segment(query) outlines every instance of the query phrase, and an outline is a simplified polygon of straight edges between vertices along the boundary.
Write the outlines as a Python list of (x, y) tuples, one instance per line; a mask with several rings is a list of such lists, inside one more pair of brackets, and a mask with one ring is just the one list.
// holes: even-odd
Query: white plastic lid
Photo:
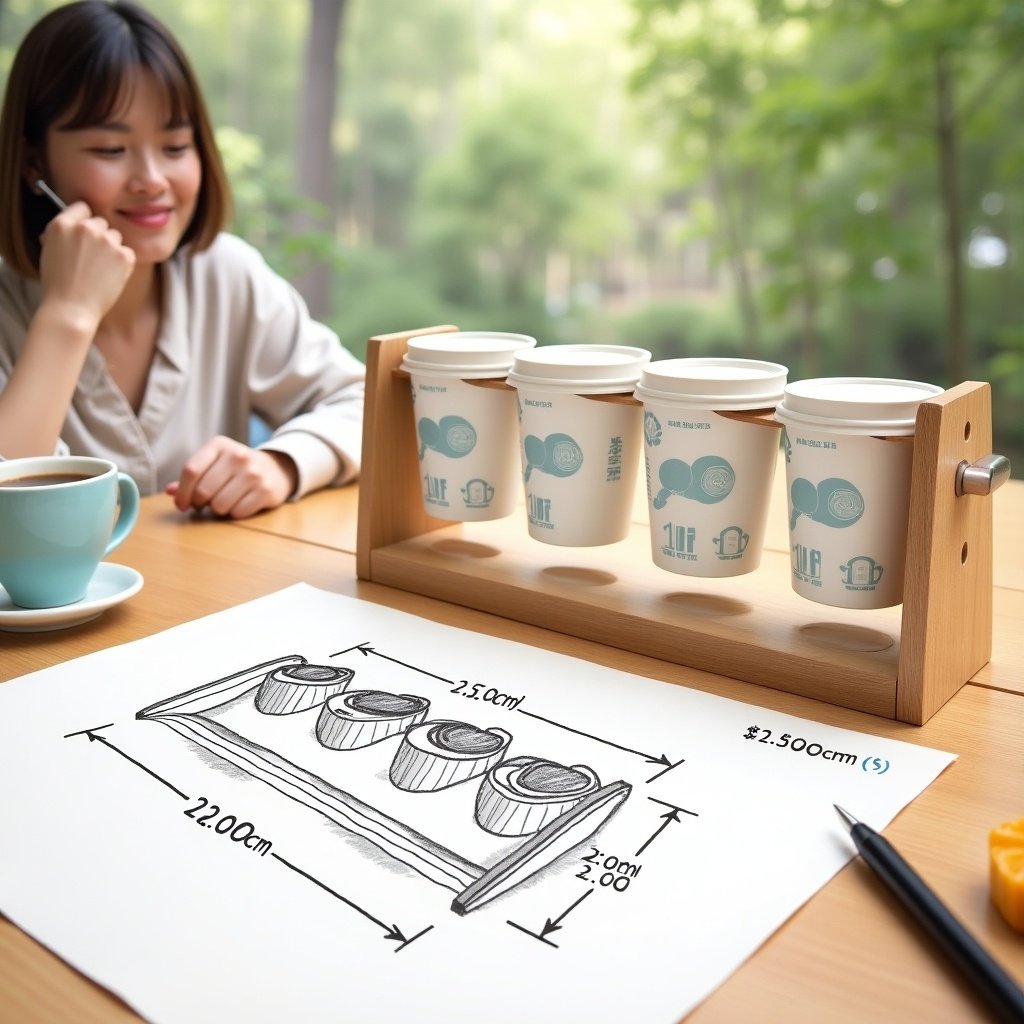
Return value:
[(635, 386), (643, 367), (651, 360), (651, 353), (644, 349), (627, 346), (588, 344), (547, 345), (541, 348), (518, 352), (507, 380), (510, 385), (517, 387), (584, 394), (631, 392)]
[(721, 357), (695, 357), (660, 360), (650, 363), (642, 372), (635, 393), (637, 399), (666, 401), (694, 408), (734, 410), (744, 410), (773, 407), (782, 399), (788, 371), (784, 365), (766, 361)]
[(504, 377), (512, 365), (515, 352), (536, 346), (536, 339), (525, 335), (497, 332), (448, 332), (410, 337), (402, 368), (410, 373), (459, 378)]
[(794, 382), (786, 386), (784, 398), (776, 409), (776, 418), (785, 424), (800, 425), (832, 433), (901, 436), (914, 435), (918, 407), (922, 402), (942, 393), (943, 389), (935, 385), (914, 381), (880, 378), (852, 377), (810, 379)]

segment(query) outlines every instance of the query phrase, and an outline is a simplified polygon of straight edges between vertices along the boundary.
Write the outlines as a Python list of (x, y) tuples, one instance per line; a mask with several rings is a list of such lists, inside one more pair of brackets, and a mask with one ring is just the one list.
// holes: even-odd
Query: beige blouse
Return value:
[[(177, 478), (184, 461), (215, 434), (246, 442), (251, 412), (259, 414), (272, 428), (272, 436), (259, 447), (288, 454), (298, 467), (297, 497), (326, 485), (343, 483), (357, 476), (361, 449), (364, 367), (327, 327), (311, 319), (300, 295), (267, 265), (258, 251), (237, 237), (223, 233), (207, 251), (193, 254), (184, 249), (161, 266), (165, 311), (142, 404), (137, 415), (109, 375), (103, 355), (93, 346), (87, 355), (56, 451), (107, 458), (134, 478), (143, 494), (156, 493)], [(0, 264), (0, 391), (4, 387), (23, 346), (27, 328), (41, 298), (41, 287)]]

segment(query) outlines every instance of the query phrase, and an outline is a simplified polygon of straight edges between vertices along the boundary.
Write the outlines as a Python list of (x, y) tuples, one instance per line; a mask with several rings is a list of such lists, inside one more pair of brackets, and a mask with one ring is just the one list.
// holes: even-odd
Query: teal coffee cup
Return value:
[(536, 339), (522, 335), (498, 332), (448, 332), (410, 338), (402, 367), (410, 374), (422, 497), (426, 514), (439, 519), (467, 522), (494, 520), (512, 514), (518, 495), (515, 394), (503, 385), (516, 353), (533, 348)]
[(643, 370), (634, 395), (644, 406), (644, 446), (653, 562), (661, 568), (685, 575), (715, 578), (749, 573), (759, 566), (779, 442), (779, 431), (774, 425), (764, 426), (742, 414), (774, 408), (783, 395), (788, 368), (776, 363), (728, 357), (671, 358), (652, 362)]
[(650, 361), (651, 352), (637, 347), (596, 344), (556, 344), (518, 352), (506, 381), (517, 390), (522, 473), (529, 536), (550, 545), (583, 547), (613, 544), (627, 537), (630, 526), (635, 480), (641, 452), (641, 413), (631, 397), (643, 367)]
[(16, 605), (26, 608), (50, 608), (71, 604), (82, 599), (100, 561), (123, 542), (134, 526), (139, 512), (139, 494), (135, 482), (106, 459), (72, 456), (50, 456), (0, 461), (0, 582)]
[(909, 521), (914, 436), (919, 405), (941, 393), (942, 389), (928, 383), (882, 378), (838, 377), (809, 379), (788, 384), (775, 416), (785, 427), (784, 442), (787, 478), (792, 588), (803, 597), (822, 604), (857, 609), (890, 607), (902, 603), (908, 530), (924, 527)]

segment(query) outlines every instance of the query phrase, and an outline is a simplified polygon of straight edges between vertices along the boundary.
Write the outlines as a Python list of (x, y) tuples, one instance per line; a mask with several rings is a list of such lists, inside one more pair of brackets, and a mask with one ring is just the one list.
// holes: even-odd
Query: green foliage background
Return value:
[[(758, 355), (787, 363), (791, 378), (848, 373), (913, 377), (948, 386), (968, 378), (993, 382), (997, 447), (1024, 467), (1024, 330), (1020, 248), (1024, 230), (1024, 139), (1015, 114), (1024, 79), (1024, 0), (430, 0), (348, 0), (339, 52), (339, 96), (334, 131), (335, 231), (296, 236), (288, 226), (302, 203), (293, 183), (309, 5), (268, 0), (150, 0), (149, 7), (179, 35), (204, 84), (237, 197), (236, 231), (258, 244), (281, 271), (292, 275), (309, 259), (329, 261), (334, 276), (329, 321), (357, 354), (369, 335), (434, 323), (529, 332), (542, 343), (594, 340), (641, 344), (660, 356), (710, 353)], [(0, 4), (0, 81), (23, 32), (52, 1), (6, 0)]]

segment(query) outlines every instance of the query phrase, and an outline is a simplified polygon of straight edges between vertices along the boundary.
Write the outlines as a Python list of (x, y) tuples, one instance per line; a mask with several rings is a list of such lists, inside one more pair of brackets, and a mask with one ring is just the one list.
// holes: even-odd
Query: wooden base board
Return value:
[(601, 548), (598, 557), (590, 549), (554, 548), (533, 540), (510, 519), (496, 523), (456, 524), (371, 552), (371, 577), (376, 582), (675, 663), (747, 680), (889, 718), (895, 717), (900, 628), (900, 608), (854, 611), (813, 604), (790, 591), (788, 558), (780, 552), (765, 552), (760, 569), (744, 576), (715, 581), (663, 572), (649, 562), (649, 535), (646, 526), (635, 525), (628, 540)]

